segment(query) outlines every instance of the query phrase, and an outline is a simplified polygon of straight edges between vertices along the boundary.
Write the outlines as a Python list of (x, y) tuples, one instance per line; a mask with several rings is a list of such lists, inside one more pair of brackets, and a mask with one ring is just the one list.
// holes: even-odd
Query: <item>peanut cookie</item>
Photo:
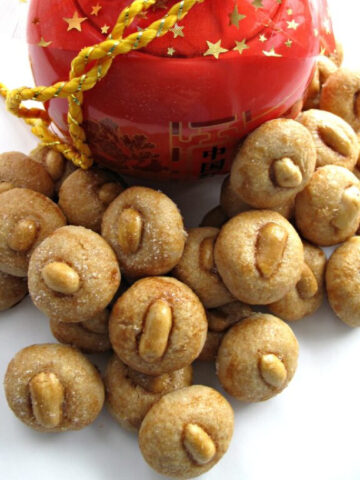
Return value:
[(189, 287), (175, 279), (166, 277), (149, 277), (138, 281), (129, 288), (117, 301), (111, 314), (109, 326), (111, 343), (115, 352), (121, 360), (132, 368), (147, 375), (159, 375), (177, 370), (189, 365), (197, 358), (201, 351), (205, 342), (207, 330), (207, 323), (205, 311), (199, 300)]
[(295, 321), (313, 313), (320, 307), (323, 299), (324, 282), (326, 262), (326, 257), (324, 252), (319, 248), (304, 242), (304, 258), (305, 260), (302, 271), (302, 275), (296, 286), (281, 299), (274, 303), (268, 305), (269, 311), (287, 321)]
[(216, 241), (214, 253), (216, 266), (223, 281), (233, 296), (243, 302), (254, 305), (273, 303), (281, 298), (296, 285), (301, 276), (301, 267), (304, 260), (303, 245), (297, 233), (290, 223), (279, 213), (267, 210), (259, 211), (254, 210), (242, 213), (233, 218), (222, 227)]
[(132, 187), (127, 189), (116, 198), (108, 208), (103, 216), (102, 229), (102, 235), (108, 241), (115, 251), (118, 257), (121, 269), (125, 276), (132, 278), (164, 274), (170, 271), (179, 261), (183, 252), (186, 237), (181, 214), (172, 200), (162, 193), (145, 187)]
[(26, 296), (28, 292), (27, 285), (27, 279), (13, 276), (0, 272), (0, 311), (6, 310), (12, 307), (18, 303)]
[(50, 319), (50, 327), (53, 335), (59, 342), (73, 346), (87, 353), (98, 353), (107, 351), (111, 349), (108, 330), (109, 312), (108, 310), (104, 310), (89, 320), (82, 322), (72, 323)]
[(29, 157), (19, 152), (7, 152), (0, 155), (0, 193), (15, 188), (27, 188), (41, 193), (48, 197), (52, 196), (54, 189), (54, 184), (50, 176), (47, 172), (44, 167), (33, 160)]
[(360, 327), (360, 280), (359, 276), (360, 256), (360, 237), (356, 236), (351, 238), (346, 242), (335, 250), (329, 259), (326, 271), (326, 288), (330, 305), (333, 310), (336, 314), (343, 322), (352, 327)]
[(287, 119), (276, 119), (264, 123), (247, 137), (240, 149), (233, 163), (230, 178), (230, 185), (243, 201), (256, 208), (271, 208), (286, 203), (305, 187), (315, 169), (316, 157), (316, 151), (314, 143), (310, 134), (304, 126), (293, 120)]
[(108, 171), (95, 168), (86, 171), (79, 169), (72, 173), (62, 184), (59, 193), (59, 204), (70, 224), (74, 225), (78, 225), (100, 232), (102, 218), (105, 211), (111, 202), (124, 190), (124, 186), (119, 182), (119, 177)]
[(355, 233), (360, 222), (360, 183), (353, 173), (342, 167), (334, 165), (328, 165), (318, 169), (314, 174), (305, 189), (296, 197), (295, 212), (296, 223), (301, 235), (311, 242), (317, 245), (333, 245), (346, 240)]
[(68, 226), (59, 229), (46, 239), (36, 248), (31, 257), (29, 267), (29, 291), (35, 305), (46, 315), (53, 320), (71, 322), (82, 322), (90, 319), (104, 310), (115, 294), (120, 284), (120, 273), (115, 254), (102, 237), (94, 232), (78, 226)]
[(139, 434), (139, 446), (146, 461), (153, 469), (162, 474), (170, 477), (186, 479), (201, 475), (213, 467), (227, 451), (233, 432), (234, 415), (231, 406), (223, 396), (215, 390), (204, 386), (196, 385), (172, 392), (164, 396), (152, 407), (143, 420)]
[(238, 323), (227, 332), (219, 348), (216, 365), (219, 379), (225, 390), (231, 395), (242, 401), (253, 402), (266, 400), (278, 394), (288, 385), (294, 374), (297, 366), (298, 352), (298, 343), (295, 336), (289, 326), (281, 320), (271, 315), (258, 313)]
[(319, 167), (330, 164), (341, 166), (352, 171), (357, 163), (359, 154), (359, 143), (356, 134), (349, 124), (339, 117), (329, 112), (313, 109), (302, 113), (297, 119), (301, 123), (308, 129), (312, 136), (316, 147), (317, 154), (316, 167)]
[(78, 351), (70, 347), (56, 344), (43, 344), (30, 346), (18, 352), (9, 365), (6, 373), (4, 382), (6, 397), (10, 407), (18, 418), (33, 429), (44, 432), (57, 432), (81, 429), (93, 422), (100, 412), (104, 402), (104, 387), (100, 375), (92, 364)]
[(320, 108), (339, 116), (352, 126), (356, 133), (360, 131), (360, 100), (358, 95), (360, 88), (360, 72), (356, 72), (345, 68), (339, 68), (336, 72), (329, 77), (322, 90), (320, 100)]
[(205, 215), (200, 224), (200, 227), (209, 227), (220, 228), (228, 219), (228, 217), (225, 213), (222, 207), (220, 205), (212, 209)]
[(59, 181), (63, 176), (65, 172), (66, 160), (64, 156), (59, 152), (46, 146), (39, 144), (35, 149), (30, 152), (30, 158), (43, 166), (46, 170), (52, 179), (55, 183)]
[(317, 59), (316, 67), (314, 75), (305, 95), (304, 110), (313, 109), (319, 108), (321, 91), (323, 86), (327, 80), (333, 73), (337, 71), (338, 67), (330, 58), (323, 55), (320, 55)]
[(66, 224), (66, 220), (63, 214), (56, 204), (52, 202), (49, 198), (37, 192), (23, 188), (15, 188), (0, 194), (0, 270), (11, 275), (22, 277), (27, 276), (28, 266), (30, 256), (34, 249), (40, 242), (54, 231)]
[(247, 305), (241, 302), (235, 301), (217, 308), (207, 310), (208, 328), (208, 332), (206, 341), (198, 360), (205, 361), (211, 361), (215, 360), (220, 343), (227, 330), (233, 325), (243, 319), (249, 317), (252, 313), (252, 309)]
[(217, 273), (214, 261), (214, 246), (219, 230), (211, 227), (201, 227), (189, 230), (187, 239), (183, 255), (179, 262), (173, 271), (173, 275), (178, 279), (190, 287), (198, 296), (203, 304), (207, 308), (214, 308), (229, 303), (234, 299), (225, 286)]
[(188, 366), (180, 370), (158, 376), (149, 376), (135, 371), (122, 363), (118, 357), (114, 355), (109, 362), (106, 371), (104, 380), (107, 394), (107, 407), (111, 414), (119, 423), (123, 427), (129, 430), (138, 430), (144, 417), (153, 404), (154, 404), (164, 395), (172, 391), (191, 385), (192, 381), (192, 367)]

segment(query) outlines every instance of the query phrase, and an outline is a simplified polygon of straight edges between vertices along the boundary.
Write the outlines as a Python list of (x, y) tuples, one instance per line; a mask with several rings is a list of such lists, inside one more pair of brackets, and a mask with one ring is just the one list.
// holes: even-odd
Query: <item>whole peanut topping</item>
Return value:
[(341, 230), (346, 228), (359, 216), (360, 206), (360, 192), (359, 188), (355, 185), (353, 185), (344, 190), (338, 212), (331, 222), (333, 226)]
[(203, 240), (200, 245), (199, 250), (199, 264), (202, 269), (209, 272), (213, 271), (215, 266), (214, 259), (214, 237), (208, 237)]
[(172, 311), (170, 305), (164, 300), (160, 299), (153, 302), (147, 312), (142, 333), (139, 344), (139, 354), (143, 360), (149, 363), (155, 362), (163, 356), (167, 347), (170, 332), (172, 325)]
[(204, 429), (200, 425), (190, 423), (185, 426), (184, 431), (183, 443), (186, 450), (194, 462), (198, 464), (203, 465), (211, 461), (215, 455), (216, 451), (216, 447), (212, 439)]
[(125, 254), (133, 254), (137, 252), (139, 248), (141, 240), (142, 234), (142, 219), (140, 213), (136, 210), (132, 208), (127, 208), (122, 211), (119, 217), (118, 226), (118, 241), (120, 246), (122, 250)]
[(267, 384), (276, 388), (280, 388), (286, 380), (287, 376), (287, 372), (286, 368), (284, 364), (276, 355), (272, 354), (266, 354), (261, 356), (259, 367), (261, 375), (263, 379)]
[(294, 188), (300, 185), (303, 179), (301, 170), (293, 161), (292, 159), (286, 157), (281, 159), (274, 162), (273, 167), (275, 179), (276, 183), (281, 187), (286, 188)]
[(296, 286), (296, 288), (301, 298), (305, 300), (309, 299), (315, 296), (318, 291), (318, 284), (313, 272), (307, 264), (304, 264), (301, 278), (300, 279)]
[(52, 149), (50, 149), (47, 153), (45, 163), (46, 161), (46, 167), (49, 174), (52, 178), (55, 181), (59, 180), (63, 174), (64, 172), (65, 164), (64, 159), (60, 152), (58, 152)]
[(110, 182), (102, 185), (99, 190), (98, 194), (99, 198), (104, 204), (108, 205), (121, 193), (122, 189), (121, 185), (114, 182)]
[(339, 128), (335, 128), (331, 125), (325, 125), (318, 126), (318, 134), (321, 139), (323, 143), (336, 152), (343, 156), (347, 156), (351, 155), (352, 148), (352, 144), (350, 138), (346, 134), (346, 133)]
[(20, 252), (25, 252), (31, 249), (35, 241), (37, 234), (37, 226), (34, 220), (28, 219), (23, 219), (17, 222), (7, 241), (8, 245), (12, 250)]
[(29, 384), (31, 403), (34, 416), (40, 425), (46, 428), (53, 428), (59, 425), (62, 420), (64, 396), (64, 389), (57, 376), (53, 373), (47, 373), (43, 372), (38, 374), (32, 378)]
[(256, 244), (256, 266), (263, 277), (269, 278), (276, 272), (283, 258), (284, 251), (287, 243), (288, 234), (283, 227), (273, 222), (269, 222), (262, 227), (259, 232)]
[(6, 191), (10, 190), (14, 188), (14, 185), (12, 183), (8, 182), (0, 182), (0, 193), (2, 193)]
[(70, 295), (75, 293), (79, 290), (80, 286), (80, 279), (78, 273), (71, 267), (65, 263), (59, 262), (52, 262), (43, 267), (41, 274), (44, 281), (47, 286), (52, 290), (66, 295)]

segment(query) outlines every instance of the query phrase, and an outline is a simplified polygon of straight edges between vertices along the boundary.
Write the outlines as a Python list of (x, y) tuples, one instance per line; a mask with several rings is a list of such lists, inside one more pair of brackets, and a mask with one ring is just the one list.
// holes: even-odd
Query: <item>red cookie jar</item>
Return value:
[[(91, 90), (84, 93), (84, 125), (90, 147), (97, 162), (125, 174), (153, 178), (195, 179), (228, 171), (237, 146), (242, 137), (264, 121), (283, 115), (301, 99), (312, 75), (315, 59), (321, 50), (330, 53), (335, 47), (326, 0), (200, 0), (169, 32), (149, 43), (147, 47), (116, 57), (107, 75)], [(120, 12), (131, 4), (130, 0), (31, 0), (28, 21), (28, 38), (33, 74), (37, 85), (48, 85), (68, 79), (71, 61), (83, 47), (101, 43), (110, 34)], [(144, 29), (153, 21), (164, 16), (176, 0), (158, 0), (152, 7), (141, 13), (125, 31), (124, 35)], [(54, 98), (46, 105), (55, 129), (67, 138), (67, 100)]]

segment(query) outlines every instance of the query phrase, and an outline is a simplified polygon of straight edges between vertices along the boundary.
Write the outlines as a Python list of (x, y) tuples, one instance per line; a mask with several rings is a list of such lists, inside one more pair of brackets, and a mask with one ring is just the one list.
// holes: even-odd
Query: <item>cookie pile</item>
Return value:
[[(320, 58), (305, 101), (304, 111), (294, 120), (283, 118), (267, 122), (245, 138), (234, 160), (230, 176), (223, 181), (219, 206), (206, 215), (200, 227), (185, 231), (182, 216), (174, 202), (163, 193), (142, 186), (129, 187), (115, 174), (95, 167), (89, 171), (76, 170), (56, 152), (40, 146), (28, 156), (15, 152), (0, 154), (0, 310), (14, 306), (29, 292), (35, 306), (48, 317), (54, 337), (63, 344), (36, 345), (21, 350), (10, 363), (4, 380), (8, 404), (20, 420), (38, 431), (55, 432), (80, 429), (93, 422), (105, 403), (115, 420), (124, 428), (138, 432), (140, 449), (147, 463), (162, 474), (177, 478), (191, 478), (206, 472), (219, 461), (228, 448), (233, 433), (233, 411), (226, 399), (212, 388), (192, 384), (192, 364), (195, 360), (216, 361), (216, 372), (224, 389), (233, 397), (246, 402), (264, 401), (278, 394), (289, 384), (297, 368), (298, 342), (288, 323), (315, 312), (322, 303), (325, 287), (334, 312), (348, 325), (360, 326), (359, 278), (360, 240), (356, 235), (360, 221), (360, 170), (358, 133), (360, 129), (360, 74), (340, 68), (341, 58)], [(114, 350), (103, 377), (81, 352), (95, 353)], [(327, 265), (321, 246), (334, 245), (345, 242), (334, 252)], [(268, 309), (269, 313), (254, 312), (258, 305)]]

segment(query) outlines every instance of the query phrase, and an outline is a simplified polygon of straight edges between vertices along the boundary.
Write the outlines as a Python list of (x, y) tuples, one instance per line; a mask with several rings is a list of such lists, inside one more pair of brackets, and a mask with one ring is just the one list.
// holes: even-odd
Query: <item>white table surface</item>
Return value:
[[(360, 342), (360, 329), (351, 329), (338, 320), (325, 303), (318, 313), (292, 325), (300, 344), (299, 366), (294, 378), (289, 386), (282, 394), (264, 403), (245, 405), (230, 399), (235, 411), (235, 432), (229, 451), (218, 465), (201, 478), (235, 480), (360, 480), (359, 434), (360, 426), (359, 346)], [(138, 449), (136, 436), (122, 430), (104, 410), (94, 424), (81, 431), (58, 434), (41, 434), (33, 431), (18, 421), (7, 406), (3, 391), (0, 387), (0, 478), (6, 480), (65, 480), (105, 480), (135, 478), (150, 480), (161, 478), (147, 466)], [(31, 344), (53, 341), (46, 318), (35, 309), (28, 297), (24, 302), (7, 312), (0, 314), (0, 379), (4, 376), (8, 362), (18, 350)], [(21, 28), (14, 20), (15, 16), (24, 17), (27, 5), (16, 0), (1, 0), (1, 6), (8, 5), (0, 14), (8, 16), (7, 27), (0, 28), (0, 80), (12, 87), (31, 83), (26, 47)], [(181, 208), (187, 226), (196, 226), (205, 212), (218, 203), (219, 188), (222, 178), (217, 178), (195, 185), (161, 185), (162, 190), (171, 195)], [(355, 68), (360, 67), (359, 45), (360, 41), (359, 15), (360, 7), (358, 0), (329, 0), (337, 35), (344, 45), (346, 54), (345, 65)], [(0, 151), (19, 150), (27, 152), (37, 144), (26, 125), (4, 111), (0, 100)], [(212, 364), (196, 366), (195, 381), (219, 388)], [(93, 356), (93, 361), (99, 365), (104, 362)]]

